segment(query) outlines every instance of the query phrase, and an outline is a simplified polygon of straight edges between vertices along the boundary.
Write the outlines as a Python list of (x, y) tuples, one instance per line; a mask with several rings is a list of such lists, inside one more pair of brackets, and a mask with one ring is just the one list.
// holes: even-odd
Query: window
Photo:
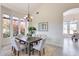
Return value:
[(70, 34), (73, 34), (73, 31), (76, 30), (77, 30), (77, 24), (73, 23), (71, 23), (70, 26), (70, 32), (69, 30)]
[(20, 26), (20, 33), (24, 35), (25, 35), (25, 22), (22, 20), (21, 19)]
[(63, 33), (66, 34), (73, 34), (73, 31), (76, 30), (77, 30), (77, 23), (75, 22), (72, 23), (71, 21), (67, 22), (64, 22), (63, 25)]
[(18, 29), (19, 31), (18, 26), (18, 21), (17, 20), (13, 20), (13, 36), (14, 36), (18, 35)]
[(68, 30), (66, 29), (68, 29), (68, 25), (67, 22), (64, 22), (63, 27), (63, 32), (64, 34), (68, 34)]
[(3, 24), (2, 22), (3, 30), (3, 38), (11, 37), (10, 36), (10, 19), (8, 15), (4, 14), (3, 15)]
[(18, 22), (19, 19), (17, 17), (13, 17), (12, 26), (13, 24), (13, 36), (19, 35), (18, 34), (18, 29), (19, 31), (18, 24), (19, 20)]
[[(8, 15), (4, 14), (3, 15), (3, 24), (2, 22), (3, 28), (3, 38), (5, 38), (10, 37), (10, 33), (11, 29), (10, 31), (10, 25), (13, 25), (13, 36), (16, 36), (20, 33), (24, 35), (25, 35), (25, 27), (28, 27), (24, 25), (26, 24), (24, 20), (24, 19), (19, 20), (17, 17), (13, 17), (12, 24), (10, 24), (10, 17)], [(27, 24), (28, 26), (28, 23)]]

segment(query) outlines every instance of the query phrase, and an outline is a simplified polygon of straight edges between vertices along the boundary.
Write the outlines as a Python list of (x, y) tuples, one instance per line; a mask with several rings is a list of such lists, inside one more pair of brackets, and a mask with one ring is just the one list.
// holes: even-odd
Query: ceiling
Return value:
[[(2, 5), (8, 8), (21, 13), (26, 14), (28, 10), (28, 3), (2, 3)], [(43, 4), (39, 3), (29, 3), (29, 9), (30, 13), (33, 13), (35, 11), (39, 8), (41, 8), (39, 7)]]
[(69, 15), (67, 16), (74, 14), (79, 14), (79, 8), (74, 8), (69, 10), (68, 10), (62, 14), (64, 15), (62, 16), (66, 16)]
[[(77, 22), (79, 20), (79, 8), (74, 8), (66, 11), (66, 12), (63, 13), (63, 16), (64, 16), (64, 21), (74, 21)], [(76, 20), (76, 21), (75, 21)]]

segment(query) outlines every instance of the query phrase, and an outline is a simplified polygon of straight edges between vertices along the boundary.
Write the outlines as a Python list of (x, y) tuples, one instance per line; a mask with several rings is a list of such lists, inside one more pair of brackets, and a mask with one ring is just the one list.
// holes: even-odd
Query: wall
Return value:
[[(1, 27), (1, 3), (0, 5), (0, 29)], [(1, 51), (1, 28), (0, 30), (0, 53)]]
[[(34, 12), (33, 17), (32, 25), (36, 27), (38, 31), (38, 23), (41, 22), (48, 22), (48, 31), (47, 32), (43, 32), (37, 31), (37, 33), (41, 33), (42, 34), (43, 33), (47, 35), (48, 37), (47, 43), (55, 45), (62, 47), (64, 38), (63, 37), (63, 33), (62, 35), (63, 29), (63, 12), (64, 12), (72, 8), (75, 8), (79, 6), (79, 4), (60, 4), (56, 3), (58, 4), (54, 3), (50, 4), (52, 3), (48, 4), (43, 4), (40, 8)], [(36, 13), (38, 10), (39, 14), (36, 14)]]

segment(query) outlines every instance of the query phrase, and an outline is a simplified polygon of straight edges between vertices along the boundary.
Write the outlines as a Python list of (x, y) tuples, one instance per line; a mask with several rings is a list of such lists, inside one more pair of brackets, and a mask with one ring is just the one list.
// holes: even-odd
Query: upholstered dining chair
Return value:
[(24, 41), (27, 41), (28, 37), (26, 36), (22, 36), (20, 39)]
[(40, 40), (40, 42), (38, 44), (33, 46), (33, 50), (34, 48), (33, 53), (34, 55), (34, 50), (37, 50), (38, 51), (40, 56), (41, 56), (41, 52), (43, 49), (43, 54), (45, 54), (45, 45), (46, 39), (42, 40)]
[[(47, 35), (43, 34), (36, 34), (36, 37), (40, 37), (42, 39), (47, 39)], [(39, 44), (39, 41), (38, 42)]]
[(20, 50), (21, 52), (22, 50), (27, 48), (26, 47), (25, 45), (21, 45), (20, 43), (15, 40), (15, 37), (13, 37), (11, 43), (11, 45), (13, 49), (13, 53), (16, 55), (17, 52), (19, 57)]

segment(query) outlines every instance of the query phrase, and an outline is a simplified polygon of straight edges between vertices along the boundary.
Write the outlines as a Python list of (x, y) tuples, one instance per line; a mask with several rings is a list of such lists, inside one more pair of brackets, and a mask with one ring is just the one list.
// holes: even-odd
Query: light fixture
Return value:
[(30, 4), (28, 2), (27, 6), (28, 5), (27, 9), (28, 8), (26, 19), (29, 21), (27, 22), (31, 22), (32, 20), (32, 16), (31, 16), (29, 11), (30, 11), (29, 7), (30, 9)]

